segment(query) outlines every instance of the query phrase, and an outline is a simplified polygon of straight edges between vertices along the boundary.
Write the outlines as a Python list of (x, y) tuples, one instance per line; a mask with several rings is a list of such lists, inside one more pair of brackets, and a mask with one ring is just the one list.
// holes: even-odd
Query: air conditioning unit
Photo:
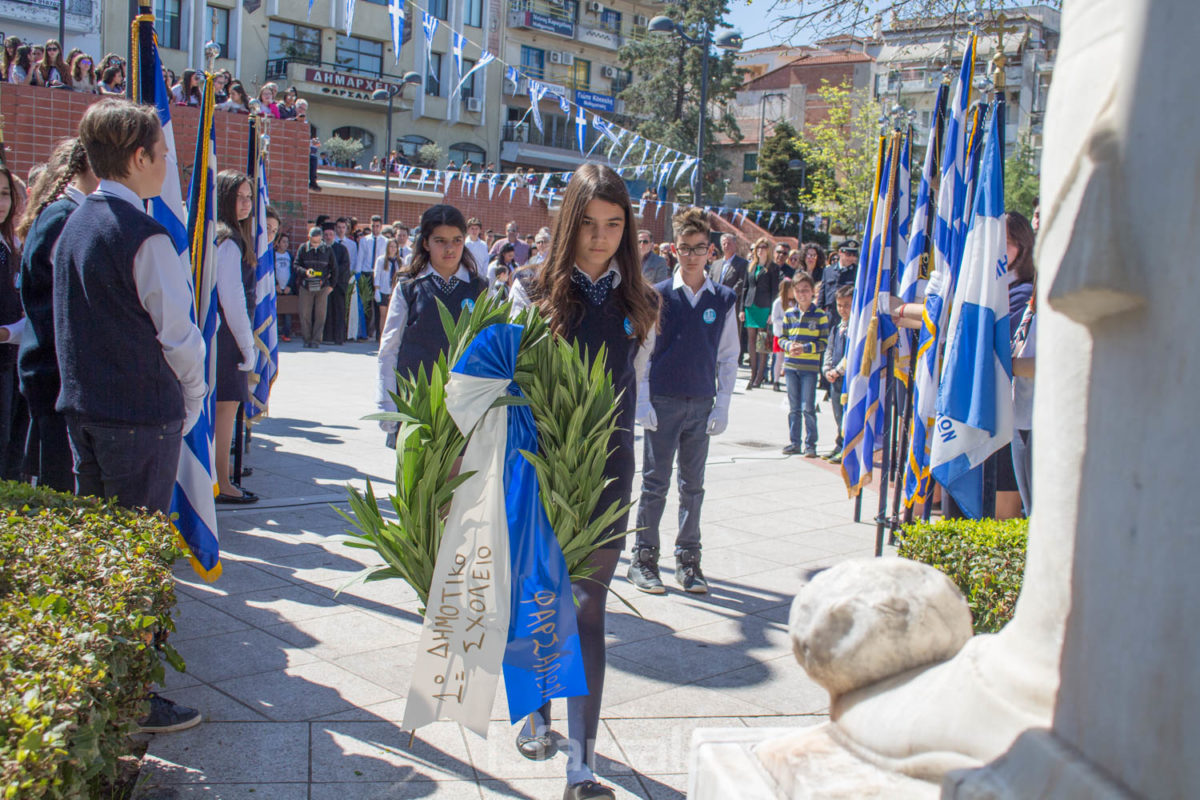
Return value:
[(482, 98), (466, 98), (466, 108), (468, 112), (482, 112), (483, 108)]
[(549, 59), (550, 63), (555, 64), (563, 64), (562, 53), (559, 51), (550, 51), (549, 55)]
[(570, 52), (562, 51), (560, 54), (561, 64), (566, 65), (572, 65), (574, 61), (574, 57)]
[(561, 7), (565, 5), (565, 0), (547, 0), (548, 4), (554, 6)]
[(635, 15), (633, 19), (633, 23), (636, 28), (645, 28), (648, 24), (648, 18), (643, 15)]
[(591, 0), (586, 5), (586, 10), (591, 13), (600, 14), (604, 11), (604, 7), (602, 3)]
[(614, 79), (618, 77), (620, 71), (616, 68), (611, 66), (601, 66), (601, 74), (603, 78)]

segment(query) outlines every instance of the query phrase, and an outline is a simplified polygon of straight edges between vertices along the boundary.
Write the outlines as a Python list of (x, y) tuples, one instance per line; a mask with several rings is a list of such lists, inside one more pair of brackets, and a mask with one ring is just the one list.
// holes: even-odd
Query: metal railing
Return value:
[(364, 76), (389, 81), (400, 82), (404, 79), (402, 75), (389, 73), (382, 70), (373, 70), (363, 69), (333, 62), (326, 62), (301, 56), (290, 56), (266, 60), (265, 76), (268, 80), (287, 76), (288, 67), (293, 64), (323, 68), (331, 71)]
[[(544, 130), (539, 131), (531, 118), (521, 123), (508, 122), (503, 125), (501, 133), (501, 141), (515, 142), (538, 146), (577, 151), (576, 129), (574, 123), (566, 124), (554, 124), (544, 119)], [(585, 150), (590, 149), (599, 135), (589, 124), (585, 133)]]

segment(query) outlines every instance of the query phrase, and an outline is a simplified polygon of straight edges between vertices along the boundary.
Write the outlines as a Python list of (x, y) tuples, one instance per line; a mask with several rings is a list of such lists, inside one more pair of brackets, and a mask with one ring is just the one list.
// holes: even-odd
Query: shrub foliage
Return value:
[[(30, 800), (95, 796), (101, 781), (114, 775), (118, 757), (129, 751), (128, 736), (147, 710), (146, 691), (150, 684), (162, 680), (163, 668), (153, 640), (173, 628), (170, 613), (175, 601), (170, 565), (179, 554), (171, 529), (161, 515), (139, 515), (97, 501), (9, 482), (0, 482), (0, 797)], [(163, 644), (173, 664), (179, 657)]]
[(1025, 564), (1028, 524), (1025, 519), (999, 521), (990, 519), (980, 520), (955, 519), (931, 523), (917, 523), (906, 526), (901, 536), (898, 552), (900, 556), (928, 564), (943, 572), (960, 588), (970, 607), (976, 633), (997, 632), (1011, 619), (1021, 587)]

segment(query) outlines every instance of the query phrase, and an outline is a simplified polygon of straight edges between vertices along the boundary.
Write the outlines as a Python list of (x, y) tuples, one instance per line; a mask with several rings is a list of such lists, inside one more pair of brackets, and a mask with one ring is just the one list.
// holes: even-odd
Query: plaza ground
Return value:
[[(197, 728), (151, 739), (136, 797), (141, 800), (202, 797), (265, 800), (347, 800), (524, 798), (558, 800), (564, 787), (565, 754), (546, 762), (531, 762), (517, 754), (500, 687), (486, 740), (449, 722), (438, 722), (410, 736), (399, 728), (421, 625), (415, 593), (397, 579), (342, 588), (365, 567), (381, 562), (373, 552), (344, 546), (346, 484), (363, 488), (369, 479), (383, 495), (393, 478), (394, 457), (376, 423), (361, 418), (374, 410), (376, 362), (373, 343), (302, 351), (295, 342), (284, 345), (269, 418), (257, 425), (247, 462), (255, 471), (244, 483), (264, 499), (255, 506), (219, 511), (224, 576), (208, 585), (180, 563), (174, 644), (187, 662), (187, 673), (168, 672), (163, 695), (203, 711), (207, 722)], [(642, 595), (624, 579), (628, 558), (624, 555), (612, 588), (641, 612), (640, 617), (613, 596), (608, 614), (608, 668), (599, 741), (599, 774), (626, 798), (681, 798), (686, 789), (690, 735), (696, 727), (792, 727), (815, 724), (828, 716), (828, 695), (809, 680), (792, 655), (787, 625), (790, 602), (811, 571), (873, 552), (874, 524), (856, 523), (839, 471), (823, 462), (779, 454), (786, 441), (786, 392), (744, 391), (744, 368), (733, 400), (728, 431), (711, 442), (702, 521), (703, 565), (712, 590), (705, 596), (686, 595), (674, 584), (670, 551), (677, 506), (674, 487), (663, 519), (665, 596)], [(834, 430), (828, 402), (820, 413), (821, 453), (831, 450)], [(555, 731), (565, 733), (565, 701), (554, 701)], [(863, 518), (873, 518), (878, 496), (867, 491)]]

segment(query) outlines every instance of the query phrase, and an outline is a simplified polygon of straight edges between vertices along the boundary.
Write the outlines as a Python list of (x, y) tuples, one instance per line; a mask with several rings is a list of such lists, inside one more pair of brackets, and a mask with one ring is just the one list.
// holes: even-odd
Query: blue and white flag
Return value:
[(468, 79), (477, 71), (485, 67), (491, 62), (495, 60), (495, 56), (487, 50), (482, 50), (480, 57), (476, 63), (466, 73), (462, 75), (454, 89), (452, 96), (457, 96)]
[(557, 95), (558, 100), (560, 109), (564, 115), (569, 115), (570, 113), (571, 107), (569, 102), (566, 97), (561, 95)]
[(498, 398), (523, 395), (513, 379), (523, 326), (497, 323), (480, 332), (454, 366), (446, 388), (446, 410), (469, 439), (462, 458), (462, 473), (471, 475), (454, 493), (442, 536), (402, 727), (412, 731), (441, 718), (454, 720), (481, 735), (486, 735), (499, 674), (503, 670), (510, 719), (515, 723), (553, 698), (587, 695), (568, 566), (540, 500), (537, 473), (521, 451), (537, 452), (537, 431), (528, 405), (492, 406)]
[(450, 95), (451, 101), (456, 96), (460, 88), (463, 74), (462, 70), (463, 64), (463, 45), (467, 40), (461, 34), (456, 31), (452, 31), (451, 38), (452, 42), (451, 44), (454, 86)]
[[(902, 282), (904, 278), (912, 218), (911, 169), (912, 129), (910, 125), (901, 144), (899, 171), (897, 179), (896, 220), (897, 229), (890, 261), (894, 267), (890, 273), (888, 308), (883, 306), (885, 300), (881, 297), (881, 312), (890, 318), (890, 296), (900, 296)], [(897, 330), (896, 353), (893, 369), (894, 376), (907, 386), (912, 347), (908, 333)]]
[(539, 132), (544, 132), (544, 128), (539, 106), (548, 89), (545, 85), (538, 81), (531, 79), (528, 82), (528, 92), (530, 100), (530, 112), (533, 116), (535, 124)]
[(388, 12), (391, 23), (392, 39), (395, 62), (398, 66), (402, 46), (405, 20), (405, 14), (403, 0), (389, 0), (389, 5)]
[(511, 66), (506, 66), (505, 73), (505, 79), (512, 83), (512, 95), (515, 96), (518, 90), (520, 75), (517, 69)]
[(1011, 441), (1013, 423), (1011, 348), (1008, 290), (1011, 278), (1008, 268), (1004, 199), (1004, 101), (998, 98), (989, 120), (971, 216), (951, 312), (931, 450), (931, 472), (967, 516), (978, 519), (983, 515), (982, 464), (987, 457)]
[(148, 213), (166, 228), (180, 257), (178, 269), (190, 274), (190, 284), (195, 296), (191, 319), (200, 328), (206, 347), (206, 394), (200, 417), (183, 440), (171, 503), (172, 527), (187, 546), (193, 568), (206, 581), (214, 581), (222, 574), (215, 507), (216, 480), (214, 476), (213, 441), (215, 369), (215, 338), (217, 326), (215, 251), (215, 142), (213, 130), (214, 88), (210, 77), (205, 84), (194, 164), (193, 187), (189, 193), (191, 216), (184, 209), (171, 116), (171, 97), (164, 79), (153, 27), (153, 15), (138, 16), (133, 45), (142, 71), (130, 75), (133, 101), (156, 106), (167, 148), (165, 180), (160, 195), (148, 201)]
[(954, 295), (960, 261), (956, 254), (961, 221), (964, 216), (967, 132), (965, 126), (973, 73), (976, 41), (973, 33), (968, 39), (959, 75), (952, 91), (952, 105), (948, 111), (940, 169), (941, 174), (933, 230), (933, 262), (938, 281), (929, 285), (925, 298), (923, 323), (915, 355), (912, 432), (909, 464), (906, 471), (906, 501), (909, 505), (925, 503), (929, 498), (932, 486), (929, 473), (931, 434), (935, 420), (937, 391), (940, 380), (942, 348), (950, 301)]
[(884, 418), (886, 352), (895, 341), (895, 328), (888, 310), (881, 313), (881, 301), (889, 292), (891, 264), (896, 228), (895, 203), (898, 191), (894, 171), (899, 169), (899, 141), (896, 134), (879, 164), (869, 241), (870, 249), (859, 264), (848, 331), (847, 372), (845, 376), (845, 392), (847, 399), (843, 416), (843, 459), (841, 471), (851, 497), (871, 480), (876, 446), (880, 444)]
[(433, 39), (439, 27), (439, 19), (435, 16), (426, 11), (422, 13), (422, 23), (425, 37), (426, 63), (428, 66), (431, 62)]
[(257, 186), (256, 211), (256, 252), (257, 258), (253, 330), (256, 358), (254, 370), (249, 374), (250, 400), (245, 404), (244, 415), (249, 420), (267, 412), (271, 387), (278, 374), (278, 349), (275, 270), (273, 242), (268, 234), (266, 213), (269, 203), (265, 152), (256, 154), (255, 178)]
[(351, 31), (355, 8), (356, 0), (345, 0), (346, 18), (345, 28), (347, 37), (351, 36)]

